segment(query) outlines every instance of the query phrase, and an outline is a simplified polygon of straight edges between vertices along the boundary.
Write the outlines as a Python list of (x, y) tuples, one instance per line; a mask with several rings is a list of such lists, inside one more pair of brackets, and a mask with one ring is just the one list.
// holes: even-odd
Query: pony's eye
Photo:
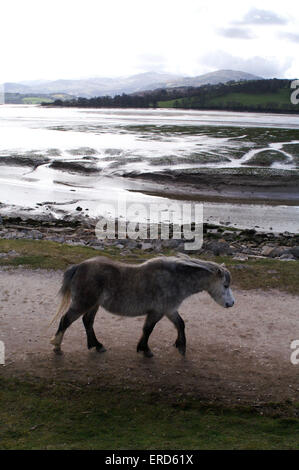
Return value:
[(230, 288), (229, 287), (229, 285), (225, 284), (224, 287), (226, 289)]

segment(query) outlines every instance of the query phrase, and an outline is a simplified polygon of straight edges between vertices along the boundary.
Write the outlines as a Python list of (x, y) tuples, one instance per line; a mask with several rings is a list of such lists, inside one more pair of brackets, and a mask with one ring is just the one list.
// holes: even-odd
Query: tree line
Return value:
[[(290, 90), (291, 80), (283, 79), (264, 79), (260, 80), (240, 81), (231, 81), (224, 84), (222, 83), (214, 85), (209, 84), (198, 87), (189, 87), (166, 88), (140, 92), (131, 94), (124, 94), (113, 96), (100, 96), (92, 98), (83, 98), (81, 97), (69, 100), (55, 100), (50, 106), (76, 107), (89, 108), (154, 108), (159, 107), (159, 103), (172, 100), (171, 107), (187, 109), (222, 109), (241, 110), (279, 111), (298, 112), (298, 107), (291, 104), (282, 103), (278, 100), (270, 103), (262, 103), (254, 106), (235, 102), (222, 104), (220, 103), (215, 104), (211, 103), (211, 98), (222, 97), (230, 93), (245, 93), (251, 95), (262, 95), (266, 93), (277, 93), (284, 88)], [(47, 103), (43, 103), (42, 106), (47, 106)]]

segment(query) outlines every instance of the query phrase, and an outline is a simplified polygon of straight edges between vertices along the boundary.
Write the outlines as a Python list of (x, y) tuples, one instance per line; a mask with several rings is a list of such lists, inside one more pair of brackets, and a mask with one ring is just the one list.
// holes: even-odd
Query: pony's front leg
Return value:
[(142, 351), (143, 351), (144, 355), (144, 356), (149, 358), (153, 356), (153, 354), (148, 345), (148, 341), (149, 337), (153, 330), (156, 324), (163, 316), (163, 314), (156, 312), (149, 312), (147, 315), (144, 325), (143, 330), (143, 334), (137, 346), (137, 352)]
[(174, 346), (178, 348), (180, 354), (185, 355), (186, 349), (185, 325), (185, 324), (183, 320), (177, 311), (173, 311), (175, 312), (167, 313), (166, 315), (169, 319), (175, 326), (178, 332), (178, 336)]

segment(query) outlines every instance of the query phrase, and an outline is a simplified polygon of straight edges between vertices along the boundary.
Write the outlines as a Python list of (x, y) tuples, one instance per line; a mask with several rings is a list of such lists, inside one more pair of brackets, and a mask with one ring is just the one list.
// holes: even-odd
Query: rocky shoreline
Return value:
[(46, 240), (74, 246), (84, 246), (103, 251), (107, 248), (115, 247), (119, 252), (120, 256), (132, 255), (134, 257), (138, 251), (156, 254), (168, 252), (184, 252), (195, 255), (218, 256), (230, 256), (237, 261), (245, 261), (251, 258), (274, 258), (284, 261), (292, 261), (299, 260), (299, 234), (293, 234), (288, 232), (278, 233), (265, 233), (254, 230), (238, 230), (234, 228), (209, 224), (203, 224), (203, 244), (200, 249), (186, 251), (184, 245), (189, 240), (179, 239), (150, 239), (136, 240), (128, 238), (124, 239), (112, 239), (98, 240), (95, 234), (95, 221), (65, 220), (41, 220), (17, 217), (0, 217), (0, 239), (13, 240), (17, 239)]

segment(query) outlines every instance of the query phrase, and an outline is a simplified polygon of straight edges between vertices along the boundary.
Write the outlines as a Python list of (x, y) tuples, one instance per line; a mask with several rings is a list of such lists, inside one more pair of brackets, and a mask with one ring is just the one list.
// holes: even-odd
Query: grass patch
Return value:
[(184, 97), (170, 100), (160, 101), (156, 104), (160, 108), (185, 108), (218, 107), (222, 109), (228, 108), (236, 106), (241, 107), (251, 107), (253, 110), (258, 109), (267, 111), (269, 108), (278, 109), (289, 109), (290, 105), (290, 88), (283, 88), (273, 92), (252, 93), (236, 91), (227, 91), (219, 96), (206, 96), (204, 101), (201, 101), (199, 97), (197, 96)]
[[(219, 263), (224, 263), (230, 271), (232, 276), (232, 285), (241, 289), (247, 290), (256, 289), (261, 289), (266, 290), (271, 289), (275, 289), (295, 295), (299, 295), (299, 261), (295, 261), (287, 262), (269, 258), (255, 259), (254, 258), (247, 261), (242, 261), (234, 260), (230, 257), (224, 256), (209, 258), (209, 259)], [(204, 255), (200, 258), (208, 259)]]
[[(7, 257), (0, 257), (0, 266), (7, 266), (16, 267), (23, 266), (34, 269), (38, 268), (45, 269), (64, 269), (73, 264), (80, 263), (86, 259), (98, 256), (106, 256), (126, 261), (136, 259), (136, 255), (121, 256), (119, 249), (113, 246), (105, 248), (104, 250), (99, 250), (89, 247), (79, 246), (75, 246), (44, 240), (36, 240), (18, 239), (12, 240), (0, 239), (0, 253), (7, 253)], [(11, 250), (17, 251), (18, 256), (8, 256)], [(147, 258), (149, 255), (139, 250), (139, 254), (142, 254), (142, 258)]]
[(211, 104), (219, 104), (225, 106), (232, 104), (240, 103), (246, 106), (263, 106), (272, 104), (281, 105), (290, 105), (290, 89), (281, 89), (276, 92), (270, 93), (260, 93), (254, 94), (250, 93), (234, 92), (228, 93), (223, 96), (216, 97), (212, 98), (208, 101)]
[(41, 240), (10, 240), (0, 239), (0, 252), (5, 253), (11, 250), (14, 250), (20, 255), (15, 257), (0, 258), (0, 265), (6, 265), (15, 267), (24, 266), (31, 268), (58, 269), (64, 269), (71, 264), (77, 264), (85, 259), (98, 255), (98, 251), (94, 249), (86, 247), (74, 247), (54, 242)]
[[(0, 379), (2, 405), (0, 412), (1, 429), (0, 430), (0, 449), (165, 449), (299, 449), (299, 419), (277, 411), (277, 405), (270, 414), (248, 407), (227, 408), (204, 404), (194, 397), (179, 399), (160, 396), (156, 394), (141, 394), (134, 391), (112, 390), (102, 390), (95, 386), (73, 386), (72, 384), (34, 383)], [(298, 411), (293, 407), (292, 415)]]
[(22, 102), (25, 104), (34, 104), (49, 103), (53, 103), (54, 101), (53, 99), (44, 97), (35, 97), (31, 96), (33, 97), (26, 97), (22, 98)]

